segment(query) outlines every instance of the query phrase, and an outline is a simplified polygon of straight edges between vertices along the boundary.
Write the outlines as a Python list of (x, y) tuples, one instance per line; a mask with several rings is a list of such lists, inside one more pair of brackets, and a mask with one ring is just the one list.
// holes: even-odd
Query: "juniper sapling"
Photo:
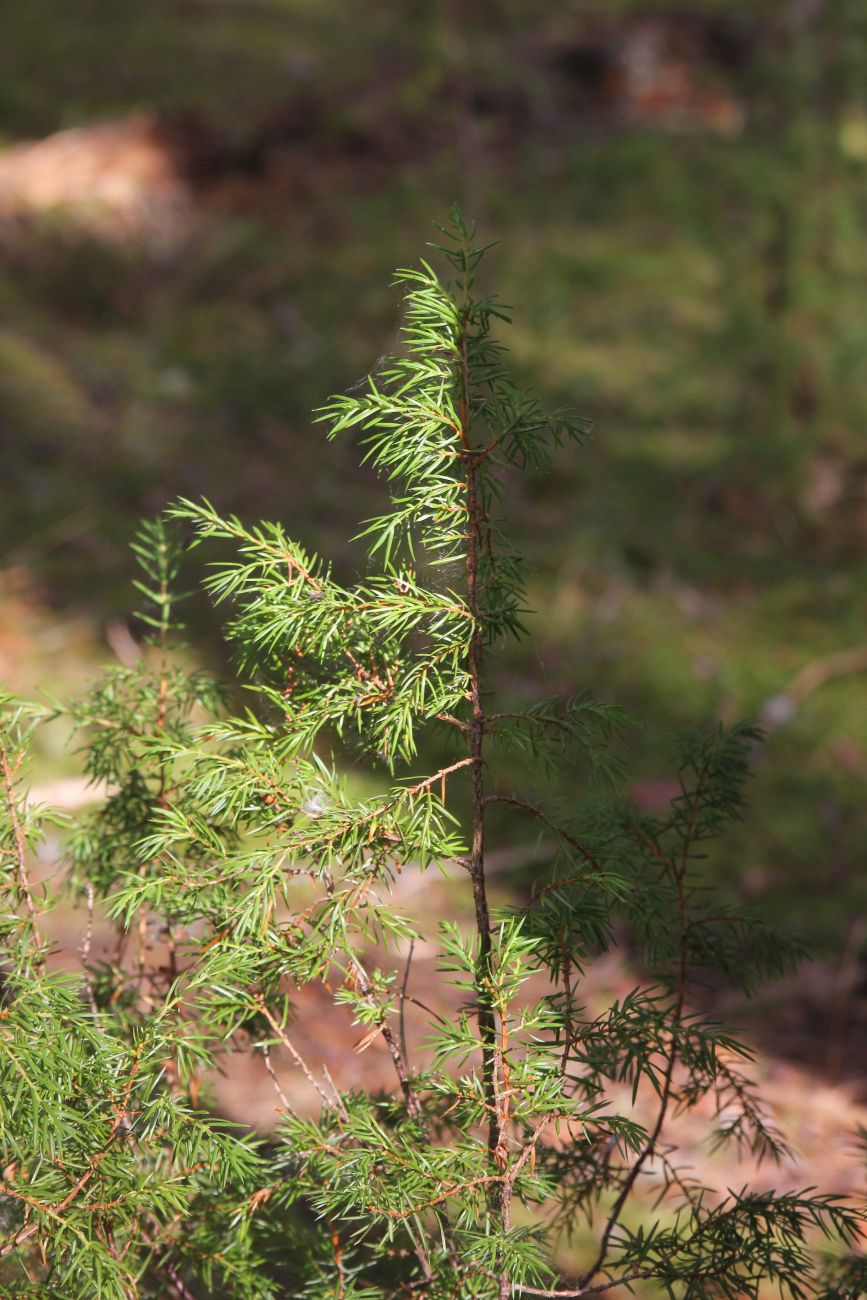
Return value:
[[(524, 563), (499, 518), (522, 476), (545, 474), (559, 448), (582, 442), (585, 424), (563, 413), (551, 417), (511, 379), (499, 336), (508, 316), (476, 283), (484, 249), (457, 213), (443, 233), (444, 280), (426, 263), (398, 274), (405, 291), (404, 349), (360, 389), (332, 399), (318, 414), (331, 436), (352, 435), (391, 492), (387, 511), (365, 526), (369, 575), (349, 585), (273, 523), (248, 526), (207, 503), (183, 502), (136, 540), (150, 649), (134, 668), (115, 668), (71, 711), (89, 776), (108, 785), (108, 797), (69, 828), (67, 875), (35, 885), (30, 855), (51, 819), (24, 798), (28, 734), (45, 714), (2, 700), (3, 997), (0, 1060), (4, 1295), (87, 1297), (486, 1297), (617, 1294), (646, 1283), (671, 1296), (857, 1294), (864, 1273), (855, 1253), (826, 1266), (812, 1240), (822, 1233), (846, 1247), (860, 1228), (860, 1210), (817, 1192), (715, 1192), (692, 1183), (666, 1136), (670, 1114), (711, 1098), (718, 1138), (772, 1159), (785, 1149), (746, 1074), (749, 1051), (691, 1005), (694, 977), (712, 970), (750, 984), (783, 971), (796, 952), (745, 912), (723, 907), (695, 886), (700, 854), (739, 814), (755, 732), (747, 725), (684, 739), (679, 754), (680, 790), (664, 817), (642, 816), (619, 796), (611, 740), (623, 723), (619, 711), (580, 692), (522, 708), (494, 699), (496, 655), (506, 639), (525, 636)], [(252, 707), (232, 712), (229, 695), (177, 653), (178, 523), (194, 529), (194, 542), (226, 547), (205, 584), (221, 607)], [(394, 1070), (391, 1093), (342, 1090), (301, 1056), (292, 1022), (294, 997), (316, 982), (356, 1021), (348, 1047), (380, 1040)], [(390, 896), (398, 872), (446, 869), (465, 881), (466, 916), (438, 928), (439, 978), (460, 990), (461, 1010), (441, 1017), (407, 996), (408, 959), (423, 933)], [(268, 1141), (232, 1129), (208, 1108), (208, 1079), (233, 1052), (260, 1054), (275, 1084), (282, 1117)], [(532, 893), (520, 908), (493, 908), (488, 894), (490, 837), (518, 835), (544, 833)], [(581, 981), (588, 961), (611, 944), (617, 924), (646, 978), (602, 1012), (585, 1010)], [(50, 961), (44, 914), (65, 891), (85, 906), (81, 974), (60, 973)], [(355, 751), (376, 775), (378, 793), (358, 798), (341, 779), (339, 758)], [(648, 1122), (618, 1111), (613, 1094), (623, 1080), (655, 1097)], [(432, 1049), (423, 1070), (407, 1056), (407, 1017), (422, 1021)], [(293, 1108), (274, 1063), (299, 1070), (313, 1107)], [(557, 1243), (587, 1221), (563, 1272)], [(526, 793), (549, 777), (568, 805)], [(104, 914), (115, 928), (108, 946), (93, 941)], [(527, 764), (526, 787), (505, 784), (519, 762)], [(445, 760), (419, 770), (432, 751)]]

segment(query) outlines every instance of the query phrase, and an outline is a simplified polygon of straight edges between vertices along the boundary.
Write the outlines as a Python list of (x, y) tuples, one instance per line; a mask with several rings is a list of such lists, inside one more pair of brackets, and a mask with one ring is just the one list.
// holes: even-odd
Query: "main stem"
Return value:
[[(499, 1084), (503, 1077), (502, 1052), (497, 1035), (493, 1003), (491, 926), (485, 875), (485, 809), (484, 742), (486, 721), (482, 698), (483, 629), (479, 597), (479, 571), (484, 513), (479, 484), (480, 457), (470, 443), (470, 390), (465, 316), (460, 341), (462, 396), (460, 403), (464, 462), (466, 466), (466, 496), (468, 527), (466, 570), (468, 606), (475, 624), (469, 650), (471, 720), (469, 727), (470, 754), (472, 759), (472, 838), (469, 868), (472, 884), (479, 949), (476, 976), (476, 1000), (482, 1056), (483, 1086), (489, 1116), (488, 1147), (490, 1166), (502, 1173), (506, 1165), (505, 1126)], [(505, 1183), (497, 1190), (490, 1206), (506, 1230), (509, 1226), (509, 1198)], [(511, 1293), (511, 1281), (504, 1271), (498, 1279), (500, 1300), (507, 1300)]]
[(490, 1117), (488, 1139), (489, 1152), (493, 1162), (499, 1144), (500, 1128), (496, 1101), (495, 1056), (496, 1030), (491, 995), (491, 932), (485, 873), (485, 809), (484, 748), (485, 719), (481, 687), (482, 636), (478, 598), (478, 565), (480, 530), (477, 472), (475, 461), (470, 459), (467, 465), (467, 502), (469, 521), (469, 537), (467, 553), (467, 574), (468, 602), (476, 627), (471, 640), (469, 654), (470, 696), (472, 713), (469, 731), (470, 750), (472, 761), (472, 834), (470, 866), (479, 949), (476, 983), (478, 1019), (482, 1050), (484, 1090)]

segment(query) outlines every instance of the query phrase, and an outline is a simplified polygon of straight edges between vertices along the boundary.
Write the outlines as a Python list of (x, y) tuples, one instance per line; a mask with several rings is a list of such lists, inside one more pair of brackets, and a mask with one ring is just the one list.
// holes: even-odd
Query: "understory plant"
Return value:
[[(511, 379), (498, 335), (507, 316), (475, 287), (483, 251), (457, 213), (443, 235), (444, 280), (425, 262), (398, 275), (406, 291), (402, 354), (318, 412), (330, 435), (352, 435), (390, 490), (386, 512), (366, 524), (367, 576), (348, 582), (272, 523), (248, 526), (207, 503), (183, 502), (138, 534), (142, 626), (150, 644), (135, 667), (115, 667), (71, 709), (2, 701), (2, 1008), (0, 1012), (0, 1284), (2, 1295), (83, 1298), (176, 1297), (491, 1298), (639, 1293), (699, 1297), (860, 1293), (859, 1208), (825, 1192), (705, 1188), (689, 1176), (668, 1131), (674, 1113), (699, 1107), (711, 1139), (774, 1160), (786, 1150), (748, 1076), (749, 1051), (699, 1008), (698, 984), (729, 979), (747, 986), (782, 973), (796, 951), (759, 922), (704, 891), (698, 871), (707, 844), (739, 816), (755, 731), (744, 725), (682, 740), (677, 795), (662, 816), (641, 813), (619, 792), (619, 711), (578, 690), (523, 707), (497, 695), (496, 655), (507, 639), (525, 636), (524, 566), (501, 521), (523, 475), (545, 474), (558, 448), (582, 441), (582, 422), (548, 414)], [(224, 690), (180, 649), (177, 583), (183, 529), (212, 556), (206, 588), (223, 609), (244, 692)], [(72, 719), (96, 803), (64, 826), (25, 795), (29, 733), (62, 710)], [(378, 1042), (394, 1071), (391, 1089), (346, 1088), (298, 1049), (296, 1017), (315, 1016), (327, 996), (348, 1057)], [(277, 1127), (258, 1135), (220, 1118), (211, 1081), (238, 1054), (260, 1059), (274, 1084)], [(641, 975), (628, 995), (600, 1008), (586, 1002), (586, 968), (616, 939)], [(394, 886), (407, 873), (441, 872), (452, 878), (457, 920), (406, 915)], [(490, 896), (490, 851), (536, 837), (532, 878), (495, 908)], [(439, 987), (413, 987), (412, 954), (435, 944)], [(57, 957), (58, 917), (69, 928), (69, 901), (77, 902), (79, 961)]]

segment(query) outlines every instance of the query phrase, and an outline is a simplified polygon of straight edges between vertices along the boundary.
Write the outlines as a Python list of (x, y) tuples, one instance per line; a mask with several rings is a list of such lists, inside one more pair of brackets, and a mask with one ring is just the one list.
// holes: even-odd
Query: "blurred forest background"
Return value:
[[(134, 654), (128, 543), (137, 520), (178, 495), (202, 495), (249, 518), (274, 517), (352, 572), (359, 553), (345, 541), (382, 498), (349, 444), (327, 446), (309, 411), (354, 383), (396, 342), (398, 299), (387, 289), (393, 267), (414, 260), (453, 199), (501, 246), (486, 272), (517, 313), (508, 337), (517, 369), (551, 403), (572, 405), (596, 424), (589, 447), (563, 456), (558, 474), (510, 505), (533, 564), (534, 652), (501, 664), (504, 688), (517, 698), (583, 687), (627, 707), (640, 724), (628, 742), (636, 797), (651, 804), (667, 797), (672, 740), (679, 726), (754, 715), (768, 730), (743, 831), (709, 867), (721, 888), (746, 892), (804, 935), (821, 958), (798, 997), (810, 1054), (849, 1064), (867, 1014), (867, 966), (867, 626), (867, 7), (862, 0), (697, 0), (680, 6), (645, 0), (432, 0), (426, 4), (324, 0), (31, 1), (6, 8), (0, 63), (0, 676), (14, 691), (70, 694), (108, 657)], [(202, 603), (189, 636), (199, 657), (221, 660), (215, 622)], [(38, 776), (47, 781), (76, 771), (60, 741), (44, 743)], [(765, 1018), (795, 1034), (783, 1012)]]

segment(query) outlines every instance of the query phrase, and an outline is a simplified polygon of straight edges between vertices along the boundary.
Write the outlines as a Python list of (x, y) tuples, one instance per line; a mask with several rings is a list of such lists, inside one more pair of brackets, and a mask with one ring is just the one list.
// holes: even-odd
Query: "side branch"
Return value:
[[(61, 1201), (55, 1206), (43, 1203), (32, 1203), (39, 1212), (53, 1218), (58, 1218), (82, 1192), (96, 1175), (100, 1165), (108, 1154), (126, 1120), (130, 1098), (139, 1070), (143, 1045), (141, 1042), (135, 1050), (129, 1075), (121, 1098), (116, 1104), (114, 1118), (105, 1142), (99, 1150), (89, 1158), (88, 1167), (80, 1176)], [(0, 1246), (0, 1258), (4, 1257), (33, 1237), (40, 1231), (41, 1224), (39, 1219), (23, 1226)]]
[(661, 1095), (657, 1119), (646, 1143), (626, 1178), (603, 1231), (598, 1254), (592, 1266), (581, 1279), (581, 1284), (586, 1285), (602, 1268), (607, 1257), (610, 1240), (624, 1206), (643, 1167), (654, 1152), (666, 1119), (671, 1099), (674, 1073), (680, 1049), (680, 1033), (686, 995), (687, 975), (686, 937), (687, 929), (685, 878), (706, 772), (704, 767), (697, 775), (697, 783), (691, 797), (680, 857), (677, 863), (657, 850), (665, 868), (672, 873), (677, 892), (677, 902), (679, 933), (679, 958), (677, 980), (677, 998), (673, 1015), (670, 1050)]
[(578, 853), (598, 872), (602, 873), (602, 867), (597, 858), (570, 832), (547, 816), (538, 806), (515, 797), (496, 793), (492, 793), (486, 797), (485, 803), (499, 803), (513, 806), (529, 814), (549, 828), (559, 838), (570, 845)]
[(291, 1041), (283, 1028), (268, 1007), (263, 996), (259, 994), (255, 999), (257, 1007), (272, 1029), (279, 1040), (299, 1067), (307, 1080), (318, 1094), (326, 1107), (330, 1110), (336, 1107), (346, 1120), (346, 1114), (338, 1092), (334, 1098), (330, 1098), (315, 1077)]

